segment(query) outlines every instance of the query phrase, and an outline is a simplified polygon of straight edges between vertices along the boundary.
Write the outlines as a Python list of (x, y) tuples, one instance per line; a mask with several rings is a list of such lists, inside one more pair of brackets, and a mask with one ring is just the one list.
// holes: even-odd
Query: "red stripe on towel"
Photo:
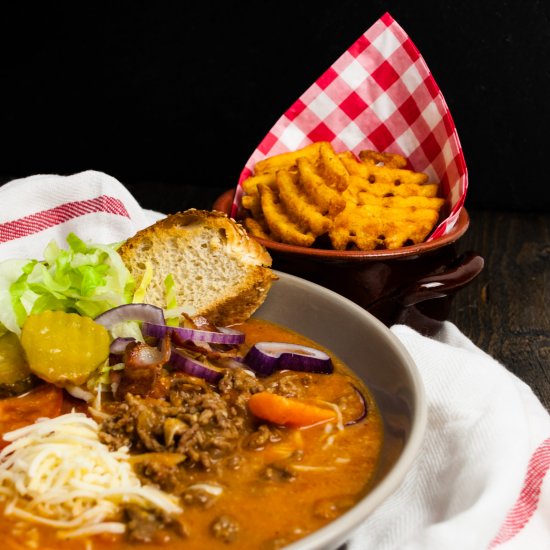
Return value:
[(536, 449), (529, 462), (527, 471), (520, 494), (514, 506), (510, 511), (503, 524), (498, 534), (488, 547), (491, 548), (508, 541), (518, 534), (527, 524), (533, 515), (537, 508), (544, 479), (550, 467), (550, 438), (548, 438)]
[(92, 213), (107, 213), (131, 218), (123, 203), (118, 199), (107, 195), (103, 195), (92, 199), (65, 203), (56, 207), (1, 224), (0, 225), (0, 243), (29, 236), (81, 216)]

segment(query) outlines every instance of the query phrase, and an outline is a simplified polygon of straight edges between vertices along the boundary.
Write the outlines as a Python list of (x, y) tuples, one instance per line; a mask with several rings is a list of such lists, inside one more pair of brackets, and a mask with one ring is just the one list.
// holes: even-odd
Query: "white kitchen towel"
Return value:
[(477, 347), (452, 323), (446, 322), (436, 338), (425, 337), (405, 325), (395, 325), (391, 329), (409, 352), (417, 365), (425, 386), (428, 409), (428, 418), (425, 439), (416, 460), (401, 486), (358, 530), (348, 545), (348, 550), (414, 550), (534, 550), (550, 548), (550, 477), (547, 473), (550, 465), (550, 416), (531, 389), (502, 365)]
[(44, 174), (13, 180), (0, 187), (0, 260), (11, 258), (37, 258), (53, 238), (61, 245), (65, 243), (65, 237), (72, 231), (85, 241), (100, 243), (118, 242), (129, 237), (163, 215), (153, 211), (143, 209), (126, 188), (119, 181), (103, 172), (89, 170), (67, 176)]
[[(350, 550), (416, 549), (421, 550), (527, 550), (550, 549), (550, 477), (547, 473), (550, 465), (550, 416), (530, 388), (498, 362), (478, 348), (451, 323), (447, 322), (436, 338), (428, 338), (401, 324), (390, 328), (416, 361), (425, 386), (428, 406), (428, 420), (425, 438), (420, 452), (403, 483), (357, 531), (347, 545)], [(165, 214), (143, 209), (119, 181), (101, 172), (87, 171), (69, 176), (39, 175), (12, 181), (0, 187), (0, 260), (15, 258), (40, 258), (45, 247), (53, 238), (61, 245), (71, 230), (87, 242), (106, 243), (120, 242)]]

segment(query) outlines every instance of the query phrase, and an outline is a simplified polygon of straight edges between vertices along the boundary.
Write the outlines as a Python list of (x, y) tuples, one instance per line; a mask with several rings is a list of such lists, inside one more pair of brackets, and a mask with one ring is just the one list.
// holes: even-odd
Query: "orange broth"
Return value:
[[(361, 391), (366, 400), (368, 413), (364, 420), (340, 429), (334, 427), (328, 432), (326, 423), (302, 429), (279, 428), (282, 440), (275, 443), (268, 443), (260, 450), (243, 448), (239, 450), (242, 460), (237, 469), (222, 469), (219, 473), (195, 470), (189, 480), (194, 483), (215, 481), (224, 487), (223, 493), (206, 506), (184, 504), (183, 520), (188, 530), (187, 537), (172, 536), (165, 544), (128, 542), (124, 535), (103, 535), (66, 541), (59, 540), (52, 529), (24, 523), (13, 518), (0, 515), (0, 531), (4, 536), (4, 544), (8, 549), (127, 550), (144, 550), (165, 548), (172, 550), (226, 549), (251, 550), (281, 548), (319, 529), (349, 509), (367, 493), (378, 464), (383, 437), (382, 420), (371, 393), (352, 371), (331, 353), (335, 369), (333, 374), (314, 374), (308, 390), (322, 401), (336, 402), (342, 394), (350, 394), (350, 384)], [(246, 348), (259, 341), (280, 341), (312, 346), (330, 352), (318, 344), (281, 326), (255, 319), (233, 328), (246, 332)], [(231, 543), (212, 537), (211, 526), (214, 518), (229, 514), (239, 524), (239, 532)], [(288, 463), (295, 477), (287, 480), (265, 478), (261, 474), (268, 464)], [(299, 449), (300, 460), (292, 461)]]

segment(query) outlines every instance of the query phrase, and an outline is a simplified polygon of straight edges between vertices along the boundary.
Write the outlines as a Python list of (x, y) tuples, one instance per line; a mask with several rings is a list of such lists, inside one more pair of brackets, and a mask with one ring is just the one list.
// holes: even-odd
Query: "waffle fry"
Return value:
[(256, 163), (255, 168), (255, 174), (258, 175), (269, 173), (273, 174), (282, 169), (286, 169), (288, 170), (296, 167), (296, 162), (298, 158), (306, 158), (311, 161), (314, 161), (318, 158), (320, 149), (322, 144), (326, 143), (330, 146), (327, 142), (315, 142), (297, 151), (284, 153), (267, 158)]
[(385, 182), (372, 183), (358, 176), (350, 175), (348, 187), (343, 195), (351, 195), (357, 203), (361, 194), (365, 193), (377, 196), (384, 197), (398, 196), (403, 197), (415, 196), (432, 197), (436, 197), (438, 192), (438, 185), (429, 183), (425, 184), (415, 184), (417, 183), (402, 184), (398, 186), (392, 183), (383, 183)]
[(407, 164), (407, 160), (402, 156), (398, 154), (388, 153), (383, 153), (371, 150), (361, 150), (358, 155), (360, 160), (365, 164), (381, 164), (389, 168), (405, 168)]
[(427, 174), (406, 169), (383, 165), (370, 161), (360, 161), (352, 159), (349, 156), (341, 157), (344, 165), (350, 174), (358, 176), (366, 180), (370, 183), (388, 183), (396, 186), (414, 183), (418, 185), (422, 185), (428, 182), (428, 178)]
[(328, 142), (322, 142), (319, 148), (319, 161), (318, 165), (320, 174), (326, 184), (340, 192), (344, 191), (348, 187), (349, 174), (345, 166)]
[(321, 235), (329, 229), (331, 224), (329, 218), (324, 215), (319, 211), (314, 203), (310, 202), (309, 197), (301, 189), (297, 182), (298, 177), (285, 170), (280, 170), (276, 175), (276, 181), (281, 203), (289, 214), (299, 227), (307, 228), (316, 237)]
[(316, 237), (310, 232), (305, 230), (292, 220), (280, 205), (279, 197), (273, 189), (269, 186), (264, 184), (260, 184), (259, 189), (261, 204), (265, 220), (271, 234), (276, 240), (290, 244), (301, 246), (310, 247), (313, 243)]
[(437, 196), (439, 187), (438, 183), (430, 183), (427, 174), (407, 169), (407, 159), (398, 154), (368, 150), (361, 150), (358, 157), (350, 151), (336, 153), (329, 142), (315, 142), (299, 150), (269, 157), (257, 163), (253, 174), (243, 182), (242, 206), (245, 213), (242, 222), (251, 235), (299, 246), (312, 247), (323, 236), (335, 250), (352, 250), (393, 249), (424, 241), (435, 226), (446, 199)]
[(327, 184), (323, 178), (316, 171), (314, 166), (305, 158), (301, 158), (297, 161), (299, 180), (304, 191), (321, 212), (331, 218), (333, 218), (345, 208), (345, 201), (341, 195)]
[(252, 217), (248, 217), (243, 220), (243, 225), (248, 232), (253, 235), (265, 239), (270, 239), (269, 228), (267, 227), (264, 218), (261, 222)]
[(335, 250), (347, 250), (355, 248), (360, 250), (393, 249), (423, 241), (434, 226), (439, 216), (438, 212), (430, 209), (416, 209), (412, 207), (391, 209), (391, 217), (388, 216), (388, 207), (375, 205), (349, 205), (349, 210), (342, 216), (338, 217), (329, 233), (330, 240)]

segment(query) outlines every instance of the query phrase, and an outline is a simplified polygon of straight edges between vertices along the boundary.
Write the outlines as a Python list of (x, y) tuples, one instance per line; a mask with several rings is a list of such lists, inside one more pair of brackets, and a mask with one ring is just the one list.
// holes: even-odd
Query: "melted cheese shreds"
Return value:
[(211, 495), (216, 496), (220, 496), (223, 492), (223, 488), (217, 485), (210, 484), (204, 483), (198, 483), (189, 486), (188, 489), (191, 490), (196, 490), (203, 491)]
[(335, 471), (337, 467), (329, 466), (312, 466), (297, 464), (291, 466), (292, 470), (307, 472), (324, 472)]
[(328, 402), (325, 403), (334, 409), (337, 418), (336, 427), (339, 431), (343, 431), (344, 429), (343, 416), (342, 412), (340, 408), (337, 404)]
[(175, 498), (151, 486), (143, 486), (130, 465), (128, 450), (124, 447), (112, 453), (98, 438), (99, 426), (94, 420), (81, 413), (72, 412), (53, 419), (41, 419), (35, 423), (5, 434), (3, 438), (11, 443), (0, 452), (0, 500), (6, 502), (4, 514), (32, 523), (45, 525), (58, 529), (60, 537), (69, 538), (104, 533), (123, 533), (126, 525), (120, 521), (122, 507), (131, 503), (147, 509), (156, 509), (170, 515), (183, 512)]

